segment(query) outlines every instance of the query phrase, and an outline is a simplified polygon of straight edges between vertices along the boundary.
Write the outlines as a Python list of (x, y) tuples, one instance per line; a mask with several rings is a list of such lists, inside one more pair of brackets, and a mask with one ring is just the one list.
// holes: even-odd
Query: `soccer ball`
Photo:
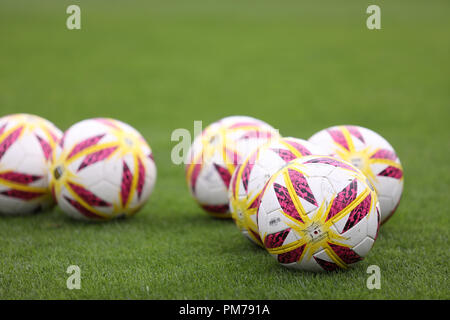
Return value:
[(60, 144), (55, 150), (55, 160), (51, 169), (51, 189), (59, 205), (64, 212), (71, 217), (84, 220), (109, 220), (115, 218), (132, 216), (146, 203), (154, 187), (156, 179), (156, 168), (151, 149), (145, 140), (135, 129), (124, 123), (113, 119), (98, 118), (85, 120), (75, 124), (65, 132)]
[(264, 186), (273, 174), (289, 161), (301, 157), (309, 155), (325, 155), (326, 153), (319, 147), (307, 141), (295, 138), (288, 137), (284, 138), (274, 139), (253, 151), (236, 169), (232, 176), (229, 192), (230, 209), (232, 217), (241, 233), (258, 245), (263, 246), (259, 236), (256, 218), (259, 197)]
[(311, 271), (332, 271), (340, 268), (346, 269), (364, 258), (372, 247), (377, 237), (380, 219), (378, 202), (376, 193), (362, 172), (349, 163), (332, 157), (324, 156), (307, 156), (293, 160), (273, 175), (263, 190), (257, 215), (259, 233), (267, 251), (286, 267)]
[(0, 118), (0, 213), (7, 215), (21, 215), (40, 212), (49, 208), (54, 204), (51, 195), (49, 187), (48, 174), (54, 146), (55, 147), (63, 133), (50, 122), (40, 117), (27, 114), (14, 114)]
[(309, 141), (319, 145), (328, 151), (331, 155), (347, 161), (351, 163), (362, 171), (369, 179), (377, 193), (380, 204), (381, 222), (382, 224), (388, 220), (394, 213), (400, 201), (403, 190), (403, 170), (400, 161), (391, 145), (382, 137), (373, 131), (363, 127), (346, 125), (348, 126), (337, 126), (322, 130), (311, 137)]
[(232, 216), (229, 212), (228, 197), (228, 189), (231, 177), (237, 165), (242, 162), (249, 153), (272, 138), (279, 137), (278, 131), (263, 121), (253, 118), (245, 116), (230, 116), (222, 119), (209, 125), (200, 135), (196, 137), (190, 149), (186, 159), (186, 179), (191, 193), (202, 208), (207, 212), (213, 216), (221, 218), (228, 218)]

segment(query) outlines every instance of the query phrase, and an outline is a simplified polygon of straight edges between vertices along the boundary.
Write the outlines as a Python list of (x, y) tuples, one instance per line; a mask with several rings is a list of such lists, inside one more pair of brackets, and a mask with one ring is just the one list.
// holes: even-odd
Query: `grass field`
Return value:
[[(158, 181), (150, 201), (134, 219), (100, 224), (73, 222), (58, 209), (36, 216), (0, 219), (0, 299), (7, 299), (130, 299), (450, 299), (449, 271), (450, 117), (450, 3), (446, 1), (374, 1), (381, 6), (382, 30), (369, 31), (366, 27), (368, 1), (251, 1), (38, 1), (4, 1), (0, 2), (0, 115), (21, 112), (34, 113), (47, 118), (63, 129), (82, 119), (100, 116), (114, 117), (132, 124), (146, 137), (153, 149), (158, 169)], [(345, 123), (362, 125), (381, 133), (396, 149), (405, 169), (405, 187), (402, 201), (395, 215), (382, 229), (376, 244), (367, 258), (352, 270), (329, 274), (294, 272), (279, 266), (275, 260), (241, 236), (232, 222), (209, 218), (193, 201), (185, 184), (183, 167), (171, 164), (170, 153), (175, 143), (170, 141), (171, 132), (178, 127), (193, 130), (193, 120), (203, 120), (205, 124), (232, 114), (245, 114), (268, 121), (284, 135), (306, 138), (322, 128)], [(82, 30), (66, 30), (66, 9), (69, 4), (79, 4), (82, 11)], [(82, 290), (68, 290), (66, 268), (73, 264), (81, 267)], [(367, 290), (367, 267), (373, 263), (381, 268), (381, 290)]]

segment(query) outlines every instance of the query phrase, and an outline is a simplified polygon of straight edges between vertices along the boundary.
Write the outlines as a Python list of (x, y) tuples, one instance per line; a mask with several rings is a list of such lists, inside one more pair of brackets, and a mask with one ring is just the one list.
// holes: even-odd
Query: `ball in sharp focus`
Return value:
[(400, 201), (403, 190), (403, 169), (399, 159), (393, 147), (381, 136), (377, 133), (369, 129), (358, 126), (347, 126), (337, 126), (322, 130), (311, 137), (309, 141), (321, 146), (329, 152), (329, 154), (350, 162), (362, 171), (368, 178), (376, 190), (380, 204), (381, 216), (381, 223), (386, 222), (394, 213)]
[(376, 193), (362, 172), (347, 162), (326, 156), (307, 156), (292, 161), (273, 175), (263, 190), (257, 215), (259, 232), (264, 245), (270, 254), (275, 257), (280, 264), (290, 268), (312, 271), (329, 271), (348, 268), (364, 258), (372, 247), (377, 237), (380, 219), (378, 202)]
[(154, 187), (157, 173), (151, 149), (143, 137), (132, 127), (118, 120), (102, 118), (84, 120), (75, 124), (65, 132), (60, 144), (55, 150), (55, 159), (50, 173), (51, 179), (51, 189), (61, 209), (69, 216), (77, 219), (90, 220), (109, 220), (115, 218), (132, 216), (146, 203), (150, 196)]
[(187, 156), (186, 171), (186, 178), (191, 193), (195, 199), (205, 211), (213, 216), (221, 218), (230, 218), (228, 199), (228, 189), (232, 175), (237, 165), (243, 161), (249, 153), (272, 138), (279, 137), (278, 131), (265, 122), (251, 117), (243, 116), (230, 116), (222, 119), (209, 125), (200, 135), (196, 137), (191, 147)]
[(316, 145), (304, 140), (290, 137), (273, 139), (255, 150), (238, 166), (233, 174), (229, 191), (230, 209), (232, 217), (242, 234), (255, 243), (263, 247), (263, 245), (259, 236), (256, 218), (259, 197), (264, 186), (273, 174), (291, 160), (305, 156), (312, 155), (326, 155), (325, 151)]
[(21, 215), (40, 212), (51, 207), (53, 203), (49, 187), (48, 173), (54, 148), (63, 133), (49, 121), (35, 115), (23, 114), (14, 114), (0, 118), (0, 213), (7, 215)]

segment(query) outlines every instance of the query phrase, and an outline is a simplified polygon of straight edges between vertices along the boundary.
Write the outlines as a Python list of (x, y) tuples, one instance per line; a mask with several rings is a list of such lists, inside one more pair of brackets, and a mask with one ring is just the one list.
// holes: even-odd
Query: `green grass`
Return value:
[[(40, 1), (11, 1), (0, 3), (0, 115), (19, 112), (35, 113), (47, 118), (63, 129), (84, 118), (107, 116), (120, 119), (133, 125), (146, 137), (153, 148), (158, 169), (158, 181), (150, 202), (133, 219), (100, 224), (73, 222), (57, 209), (37, 216), (0, 219), (0, 299), (100, 298), (163, 299), (449, 299), (449, 224), (450, 76), (449, 1), (376, 1), (382, 9), (382, 31), (368, 31), (365, 25), (367, 1), (258, 1)], [(378, 240), (367, 258), (352, 270), (329, 274), (294, 272), (278, 265), (275, 260), (242, 237), (232, 222), (213, 219), (201, 211), (190, 196), (184, 180), (184, 169), (170, 162), (170, 133), (177, 128), (193, 129), (193, 120), (202, 120), (207, 124), (225, 115), (244, 114), (263, 119), (279, 129), (283, 135), (306, 138), (322, 128), (341, 123), (357, 124), (371, 128), (386, 137), (396, 149), (405, 168), (405, 188), (401, 204), (396, 214), (382, 229)], [(82, 11), (82, 31), (68, 31), (65, 27), (66, 7), (74, 3), (80, 4)], [(66, 289), (66, 267), (79, 264), (82, 274), (82, 290)], [(373, 263), (381, 267), (381, 290), (368, 290), (366, 268)]]

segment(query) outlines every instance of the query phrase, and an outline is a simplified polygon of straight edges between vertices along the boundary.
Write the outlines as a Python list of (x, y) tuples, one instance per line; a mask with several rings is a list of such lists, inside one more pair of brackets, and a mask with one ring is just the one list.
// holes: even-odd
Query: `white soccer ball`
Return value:
[(354, 126), (347, 125), (327, 128), (313, 135), (308, 141), (319, 145), (325, 149), (332, 155), (349, 162), (358, 168), (367, 176), (374, 187), (377, 193), (380, 204), (381, 214), (381, 223), (386, 222), (394, 213), (400, 201), (403, 190), (403, 169), (399, 159), (393, 148), (384, 138), (374, 131), (358, 126)]
[(115, 218), (132, 216), (144, 205), (150, 196), (155, 184), (157, 172), (151, 149), (145, 140), (134, 128), (118, 120), (102, 118), (83, 120), (75, 124), (65, 132), (60, 144), (55, 150), (55, 159), (50, 173), (51, 177), (51, 189), (61, 209), (69, 216), (77, 219), (92, 220), (109, 220)]
[(287, 267), (311, 271), (329, 271), (341, 268), (346, 269), (364, 258), (372, 247), (377, 237), (380, 219), (377, 195), (362, 172), (347, 162), (326, 156), (309, 156), (293, 160), (273, 175), (263, 190), (257, 215), (259, 234), (267, 250), (281, 264)]
[(49, 121), (35, 115), (23, 114), (14, 114), (0, 118), (0, 213), (7, 215), (21, 215), (40, 212), (49, 208), (54, 204), (49, 188), (48, 173), (55, 146), (59, 141), (63, 133)]
[(230, 116), (222, 119), (209, 125), (200, 135), (196, 137), (190, 149), (186, 159), (186, 178), (191, 193), (195, 199), (204, 210), (215, 217), (224, 218), (230, 218), (228, 199), (228, 189), (231, 177), (237, 165), (243, 161), (251, 151), (275, 137), (279, 137), (279, 132), (263, 121), (248, 116)]
[(256, 218), (259, 197), (264, 186), (273, 174), (291, 160), (305, 156), (312, 155), (325, 155), (326, 153), (323, 149), (305, 140), (289, 137), (284, 138), (273, 139), (255, 150), (238, 166), (233, 174), (229, 191), (229, 195), (230, 209), (232, 217), (242, 234), (255, 243), (263, 247), (263, 245), (259, 236)]

